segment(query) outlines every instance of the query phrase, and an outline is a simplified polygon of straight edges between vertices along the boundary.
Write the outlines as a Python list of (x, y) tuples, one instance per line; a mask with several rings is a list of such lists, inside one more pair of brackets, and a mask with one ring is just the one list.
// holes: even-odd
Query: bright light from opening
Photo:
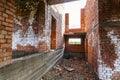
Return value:
[(80, 22), (81, 22), (80, 18), (81, 16), (80, 12), (81, 14), (81, 8), (84, 8), (87, 0), (77, 0), (79, 1), (74, 1), (66, 3), (65, 4), (65, 13), (69, 13), (69, 29), (78, 28), (82, 27), (81, 26)]
[(81, 38), (69, 38), (69, 44), (81, 44)]

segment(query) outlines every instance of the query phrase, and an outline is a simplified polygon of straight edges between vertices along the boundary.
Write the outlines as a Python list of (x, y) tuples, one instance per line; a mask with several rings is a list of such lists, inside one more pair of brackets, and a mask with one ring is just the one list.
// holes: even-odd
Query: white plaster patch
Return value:
[(16, 31), (18, 32), (13, 33), (12, 37), (13, 36), (12, 50), (13, 49), (17, 49), (17, 45), (20, 44), (21, 46), (25, 46), (29, 45), (33, 46), (37, 48), (38, 44), (38, 42), (42, 39), (40, 37), (36, 36), (32, 28), (32, 26), (29, 26), (29, 27), (25, 34), (26, 36), (27, 37), (22, 37), (20, 34), (24, 31), (20, 30)]

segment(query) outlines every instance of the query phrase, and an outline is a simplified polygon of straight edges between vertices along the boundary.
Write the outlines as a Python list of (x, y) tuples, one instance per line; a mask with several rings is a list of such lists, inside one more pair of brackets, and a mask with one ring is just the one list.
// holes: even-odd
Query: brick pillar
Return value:
[(10, 63), (11, 62), (12, 54), (12, 31), (14, 20), (13, 21), (14, 15), (14, 10), (15, 12), (14, 7), (14, 0), (8, 0), (10, 1), (4, 0), (0, 0), (0, 67), (4, 66), (5, 65)]
[(81, 9), (81, 16), (80, 14), (81, 18), (80, 16), (81, 22), (80, 20), (81, 30), (84, 31), (85, 31), (85, 16), (84, 9)]
[(69, 27), (69, 13), (66, 13), (65, 16), (65, 33), (68, 31)]

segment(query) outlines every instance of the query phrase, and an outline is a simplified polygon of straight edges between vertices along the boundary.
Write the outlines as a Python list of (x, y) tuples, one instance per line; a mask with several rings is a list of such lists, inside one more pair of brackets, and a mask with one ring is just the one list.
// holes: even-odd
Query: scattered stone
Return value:
[(86, 61), (83, 57), (82, 59), (76, 58), (71, 58), (69, 59), (64, 59), (59, 63), (60, 64), (56, 66), (46, 73), (43, 77), (44, 77), (43, 80), (98, 80), (96, 75), (93, 74), (88, 67), (88, 64), (86, 64)]
[(61, 67), (58, 65), (54, 66), (53, 68), (59, 71), (62, 71)]
[(74, 69), (74, 68), (64, 66), (64, 69), (70, 72), (75, 70)]

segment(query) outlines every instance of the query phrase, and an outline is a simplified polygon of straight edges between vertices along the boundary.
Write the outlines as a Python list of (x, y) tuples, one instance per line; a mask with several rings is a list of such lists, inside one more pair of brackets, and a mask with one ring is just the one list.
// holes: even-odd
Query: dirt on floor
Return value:
[(73, 58), (69, 58), (71, 59), (63, 59), (59, 64), (55, 66), (48, 72), (43, 76), (41, 80), (99, 80), (96, 78), (98, 77), (94, 75), (92, 71), (91, 72), (88, 66), (88, 63), (89, 62), (85, 61), (85, 59)]

